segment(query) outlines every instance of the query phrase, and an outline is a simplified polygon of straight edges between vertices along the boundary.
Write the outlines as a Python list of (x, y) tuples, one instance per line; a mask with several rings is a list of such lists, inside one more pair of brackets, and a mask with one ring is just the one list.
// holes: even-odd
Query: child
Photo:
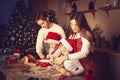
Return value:
[(55, 32), (48, 32), (47, 36), (46, 37), (46, 41), (50, 46), (49, 52), (46, 57), (47, 58), (49, 59), (51, 57), (49, 56), (58, 57), (61, 53), (59, 49), (59, 45), (58, 47), (59, 43), (60, 38), (61, 39), (60, 35)]
[[(74, 40), (65, 38), (61, 39), (59, 44), (60, 46), (59, 47), (61, 52), (61, 56), (59, 57), (64, 56), (66, 57), (66, 60), (65, 60), (63, 64), (61, 65), (54, 64), (56, 68), (57, 70), (65, 76), (77, 75), (83, 72), (84, 70), (83, 66), (82, 65), (79, 60), (80, 59), (72, 60), (68, 60), (67, 57), (68, 59), (67, 55), (71, 52), (74, 52), (74, 50), (76, 47), (77, 46), (73, 43), (75, 43)], [(54, 63), (54, 59), (53, 62)], [(61, 68), (59, 67), (61, 66)]]
[(47, 36), (46, 37), (46, 42), (50, 45), (49, 54), (48, 53), (47, 58), (50, 58), (50, 64), (55, 66), (56, 70), (58, 71), (64, 75), (69, 76), (71, 75), (70, 72), (69, 72), (62, 67), (57, 65), (54, 65), (53, 62), (54, 58), (59, 57), (61, 54), (61, 52), (59, 48), (59, 43), (60, 37), (57, 33), (53, 32), (48, 32)]

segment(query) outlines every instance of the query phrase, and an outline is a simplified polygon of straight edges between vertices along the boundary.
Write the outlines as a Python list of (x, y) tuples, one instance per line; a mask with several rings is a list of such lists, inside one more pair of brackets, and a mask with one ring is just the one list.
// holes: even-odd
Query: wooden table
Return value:
[[(26, 69), (22, 70), (14, 70), (13, 68), (13, 71), (7, 68), (4, 67), (6, 66), (0, 66), (0, 71), (4, 74), (5, 74), (7, 79), (5, 80), (29, 80), (27, 79), (31, 77), (38, 78), (39, 78), (39, 80), (43, 79), (44, 80), (59, 80), (59, 79), (61, 75), (61, 74), (57, 72), (53, 66), (50, 66), (46, 68), (41, 68), (40, 66), (32, 67), (28, 69), (24, 70)], [(65, 80), (84, 80), (83, 77), (79, 76), (74, 76), (76, 77), (70, 77)]]
[(15, 64), (12, 64), (12, 67), (11, 64), (10, 64), (8, 65), (6, 66), (8, 67), (4, 66), (0, 67), (0, 71), (4, 74), (6, 75), (7, 80), (28, 80), (28, 78), (32, 77), (36, 78), (40, 78), (41, 79), (42, 78), (46, 80), (58, 80), (61, 75), (61, 74), (56, 71), (55, 68), (54, 68), (51, 66), (44, 68), (39, 67), (41, 66), (32, 67), (28, 69), (26, 68), (22, 69), (18, 68), (19, 69), (13, 69), (18, 67), (19, 66), (15, 67), (13, 65)]

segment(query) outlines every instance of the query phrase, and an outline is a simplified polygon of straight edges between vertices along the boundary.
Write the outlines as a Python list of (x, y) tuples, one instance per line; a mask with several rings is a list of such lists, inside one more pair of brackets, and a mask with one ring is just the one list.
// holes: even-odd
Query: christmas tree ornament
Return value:
[(11, 40), (14, 41), (15, 39), (15, 37), (11, 37)]

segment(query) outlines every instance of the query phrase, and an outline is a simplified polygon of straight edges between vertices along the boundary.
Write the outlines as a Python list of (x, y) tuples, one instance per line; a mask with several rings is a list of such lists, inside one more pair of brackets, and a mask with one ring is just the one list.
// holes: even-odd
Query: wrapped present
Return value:
[(10, 64), (18, 62), (17, 61), (17, 57), (15, 56), (8, 56), (10, 57), (6, 57), (5, 62), (6, 64)]

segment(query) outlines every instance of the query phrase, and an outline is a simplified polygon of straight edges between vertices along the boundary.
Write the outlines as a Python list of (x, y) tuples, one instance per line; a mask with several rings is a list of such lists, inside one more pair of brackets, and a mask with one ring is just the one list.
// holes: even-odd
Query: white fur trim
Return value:
[(70, 44), (65, 40), (67, 39), (61, 39), (60, 41), (66, 48), (67, 49), (70, 51), (74, 50), (73, 49)]
[(49, 39), (46, 41), (47, 43), (52, 42), (58, 44), (59, 44), (59, 41), (50, 39)]
[(14, 53), (14, 56), (20, 57), (20, 53)]

